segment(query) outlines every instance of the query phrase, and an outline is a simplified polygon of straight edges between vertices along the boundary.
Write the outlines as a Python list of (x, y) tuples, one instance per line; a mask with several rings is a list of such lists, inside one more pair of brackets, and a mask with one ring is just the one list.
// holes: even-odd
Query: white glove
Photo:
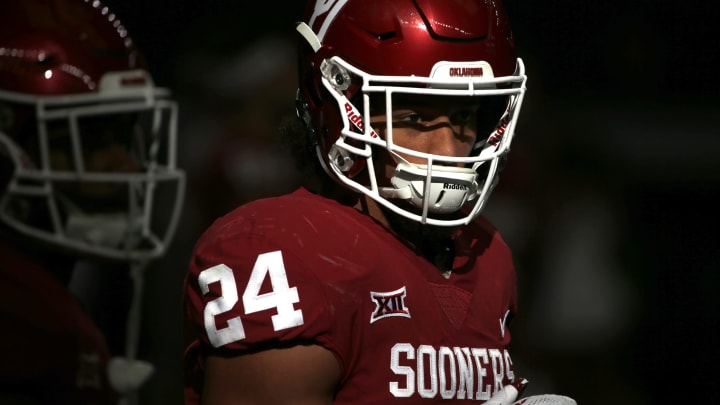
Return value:
[(575, 400), (566, 396), (548, 394), (529, 396), (516, 401), (517, 397), (523, 392), (528, 382), (525, 378), (521, 378), (504, 387), (485, 403), (485, 405), (577, 405)]
[(485, 405), (513, 405), (514, 402), (524, 389), (528, 382), (525, 378), (520, 378), (509, 384), (505, 386), (486, 402), (485, 401)]

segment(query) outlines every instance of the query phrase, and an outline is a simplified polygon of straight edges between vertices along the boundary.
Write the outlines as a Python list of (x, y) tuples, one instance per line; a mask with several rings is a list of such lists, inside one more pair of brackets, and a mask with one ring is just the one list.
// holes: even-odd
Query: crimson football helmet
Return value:
[[(7, 2), (0, 17), (0, 160), (4, 162), (0, 169), (0, 221), (33, 240), (85, 256), (136, 261), (144, 261), (162, 255), (174, 233), (184, 195), (184, 173), (176, 167), (177, 106), (167, 90), (156, 87), (125, 27), (109, 9), (96, 0), (24, 0)], [(160, 205), (161, 196), (169, 199)]]
[[(316, 143), (317, 156), (326, 172), (346, 187), (365, 194), (399, 215), (427, 224), (445, 226), (467, 224), (480, 213), (496, 182), (498, 172), (512, 141), (526, 86), (526, 77), (522, 60), (515, 56), (513, 35), (503, 6), (499, 0), (319, 0), (308, 4), (304, 20), (296, 26), (302, 38), (299, 55), (298, 115), (304, 119)], [(473, 98), (479, 106), (477, 123), (488, 122), (487, 126), (478, 125), (478, 139), (470, 156), (464, 157), (434, 155), (402, 147), (393, 143), (391, 114), (394, 100), (408, 95)], [(390, 154), (398, 164), (390, 186), (379, 185), (372, 158), (377, 151)], [(384, 113), (387, 117), (383, 136), (369, 125), (371, 111)], [(425, 164), (411, 164), (402, 155), (423, 159)], [(458, 212), (463, 215), (450, 217), (442, 214)]]

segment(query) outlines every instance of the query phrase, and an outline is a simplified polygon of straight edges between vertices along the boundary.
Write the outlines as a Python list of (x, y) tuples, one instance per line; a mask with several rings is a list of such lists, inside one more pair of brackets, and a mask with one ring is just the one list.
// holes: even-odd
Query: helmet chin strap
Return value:
[(409, 162), (400, 156), (393, 154), (400, 160), (390, 181), (393, 187), (379, 187), (379, 194), (385, 198), (406, 200), (415, 207), (424, 210), (427, 206), (427, 212), (437, 214), (444, 214), (454, 212), (460, 209), (466, 202), (471, 201), (478, 196), (479, 187), (475, 170), (462, 167), (435, 165), (417, 165)]
[(155, 370), (155, 366), (151, 363), (137, 358), (137, 354), (140, 337), (143, 286), (144, 282), (144, 272), (148, 264), (148, 261), (138, 261), (132, 260), (130, 264), (130, 273), (133, 283), (132, 297), (126, 322), (126, 331), (125, 356), (112, 356), (107, 368), (109, 382), (114, 390), (121, 395), (118, 405), (133, 405), (139, 403), (138, 392), (141, 386), (151, 377)]

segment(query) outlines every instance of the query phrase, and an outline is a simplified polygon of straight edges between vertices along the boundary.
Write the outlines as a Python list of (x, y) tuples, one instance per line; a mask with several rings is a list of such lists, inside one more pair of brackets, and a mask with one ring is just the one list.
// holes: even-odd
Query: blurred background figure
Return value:
[[(135, 38), (141, 49), (152, 49), (148, 59), (158, 81), (163, 80), (171, 87), (180, 107), (178, 160), (187, 174), (187, 194), (176, 236), (167, 255), (155, 262), (147, 272), (140, 354), (156, 367), (156, 372), (140, 392), (142, 404), (182, 403), (183, 363), (182, 353), (187, 345), (182, 339), (182, 284), (194, 244), (202, 231), (220, 216), (244, 202), (293, 190), (301, 182), (289, 152), (280, 147), (278, 127), (282, 117), (295, 112), (294, 98), (297, 89), (294, 20), (305, 3), (281, 4), (259, 4), (249, 8), (247, 3), (215, 0), (204, 2), (174, 2), (171, 8), (161, 2), (139, 6), (135, 1), (115, 0), (112, 8), (135, 19), (124, 18), (131, 32), (145, 32), (146, 38)], [(172, 36), (154, 35), (162, 32), (172, 32)]]
[(155, 86), (143, 59), (118, 16), (98, 1), (70, 0), (31, 0), (5, 3), (0, 18), (0, 324), (4, 325), (0, 340), (0, 404), (110, 404), (135, 402), (137, 390), (153, 373), (153, 364), (138, 359), (138, 350), (143, 274), (149, 262), (165, 254), (175, 231), (184, 196), (184, 174), (176, 165), (177, 108), (168, 91)]

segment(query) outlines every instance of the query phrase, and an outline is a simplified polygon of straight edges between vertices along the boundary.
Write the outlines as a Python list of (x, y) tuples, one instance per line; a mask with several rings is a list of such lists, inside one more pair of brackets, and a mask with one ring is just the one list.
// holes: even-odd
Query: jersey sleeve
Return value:
[(218, 350), (236, 352), (243, 352), (269, 346), (289, 345), (299, 342), (327, 343), (330, 324), (329, 310), (322, 285), (308, 265), (297, 256), (298, 249), (281, 233), (258, 234), (248, 231), (245, 227), (229, 225), (219, 232), (214, 230), (203, 235), (196, 245), (185, 284), (186, 314), (194, 328), (199, 340)]

